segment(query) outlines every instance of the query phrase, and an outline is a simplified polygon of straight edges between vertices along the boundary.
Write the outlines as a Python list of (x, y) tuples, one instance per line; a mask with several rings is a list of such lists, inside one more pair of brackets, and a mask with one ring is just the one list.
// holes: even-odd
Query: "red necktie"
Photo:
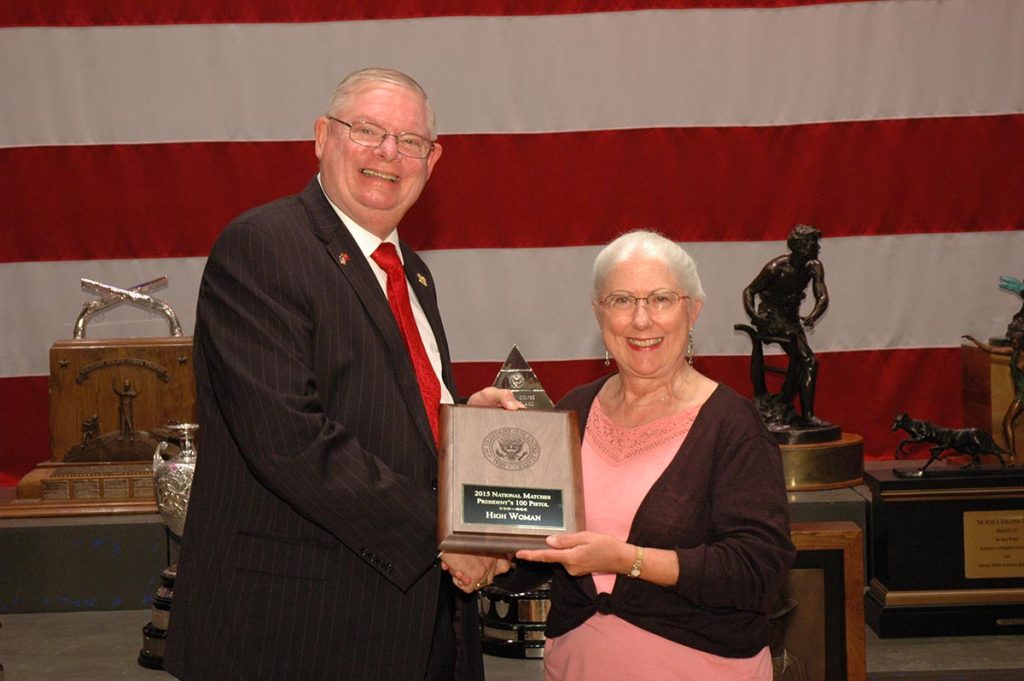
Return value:
[(405, 271), (393, 244), (385, 242), (380, 245), (371, 256), (387, 275), (387, 296), (391, 309), (404, 338), (412, 362), (434, 440), (438, 443), (438, 417), (441, 391), (439, 382), (427, 354), (416, 324), (409, 298)]

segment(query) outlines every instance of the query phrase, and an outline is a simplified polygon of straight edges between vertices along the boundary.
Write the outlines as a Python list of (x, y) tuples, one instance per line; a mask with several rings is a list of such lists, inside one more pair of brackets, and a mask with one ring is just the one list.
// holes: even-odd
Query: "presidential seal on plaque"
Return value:
[[(511, 552), (523, 548), (544, 548), (544, 538), (552, 533), (574, 532), (584, 530), (584, 515), (578, 422), (575, 412), (546, 409), (515, 410), (442, 404), (440, 420), (441, 444), (438, 463), (438, 540), (440, 549), (465, 552)], [(494, 382), (495, 387), (510, 388), (523, 404), (551, 405), (551, 401), (515, 346)]]

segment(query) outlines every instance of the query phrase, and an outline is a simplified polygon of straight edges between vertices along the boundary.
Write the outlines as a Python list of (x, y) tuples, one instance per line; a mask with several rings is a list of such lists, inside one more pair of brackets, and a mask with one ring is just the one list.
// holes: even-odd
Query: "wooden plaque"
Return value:
[[(132, 429), (143, 433), (166, 426), (170, 422), (190, 422), (195, 420), (195, 392), (192, 361), (192, 337), (168, 337), (167, 338), (87, 339), (58, 341), (50, 349), (50, 426), (51, 462), (67, 461), (152, 460), (153, 446), (140, 447), (138, 452), (118, 451), (115, 455), (111, 447), (89, 447), (89, 440), (99, 440), (106, 434), (122, 430), (121, 396), (128, 381), (132, 392), (130, 403)], [(90, 422), (96, 425), (89, 433)]]
[(551, 534), (582, 531), (585, 527), (578, 422), (575, 412), (551, 410), (541, 411), (442, 405), (440, 418), (441, 442), (438, 465), (438, 540), (440, 549), (464, 552), (508, 553), (521, 549), (546, 547), (544, 538)]
[(195, 421), (196, 398), (192, 362), (192, 337), (175, 336), (159, 338), (77, 339), (56, 342), (50, 349), (49, 408), (51, 458), (23, 477), (18, 485), (16, 502), (0, 509), (0, 517), (21, 517), (124, 513), (152, 513), (156, 511), (153, 481), (153, 456), (158, 443), (167, 438), (167, 424)]

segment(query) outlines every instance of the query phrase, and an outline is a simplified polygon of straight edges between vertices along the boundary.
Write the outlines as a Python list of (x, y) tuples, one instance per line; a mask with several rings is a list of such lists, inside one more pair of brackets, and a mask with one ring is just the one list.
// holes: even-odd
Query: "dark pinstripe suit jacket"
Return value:
[[(436, 564), (436, 454), (411, 363), (383, 292), (361, 252), (328, 203), (315, 177), (302, 193), (247, 212), (227, 227), (213, 248), (202, 279), (194, 343), (200, 429), (199, 453), (174, 592), (165, 663), (170, 672), (185, 679), (366, 679), (395, 681), (423, 679), (442, 572)], [(450, 361), (430, 271), (416, 254), (403, 245), (405, 266), (441, 349), (445, 380), (453, 394)], [(470, 678), (483, 678), (478, 648), (464, 645), (475, 652)], [(475, 612), (466, 608), (465, 631), (474, 631)]]

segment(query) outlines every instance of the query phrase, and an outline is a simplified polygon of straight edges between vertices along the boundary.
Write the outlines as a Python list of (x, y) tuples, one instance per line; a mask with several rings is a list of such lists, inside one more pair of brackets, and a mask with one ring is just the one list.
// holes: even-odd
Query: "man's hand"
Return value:
[(525, 405), (515, 399), (513, 391), (506, 389), (501, 389), (493, 387), (487, 387), (471, 395), (468, 400), (467, 404), (471, 406), (480, 406), (501, 407), (507, 410), (513, 411), (525, 408)]
[(512, 567), (507, 555), (464, 554), (448, 552), (443, 552), (441, 556), (442, 568), (449, 572), (456, 586), (467, 593), (471, 593), (492, 583), (495, 576), (506, 572)]

